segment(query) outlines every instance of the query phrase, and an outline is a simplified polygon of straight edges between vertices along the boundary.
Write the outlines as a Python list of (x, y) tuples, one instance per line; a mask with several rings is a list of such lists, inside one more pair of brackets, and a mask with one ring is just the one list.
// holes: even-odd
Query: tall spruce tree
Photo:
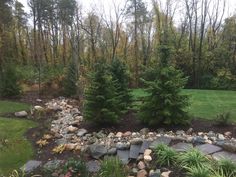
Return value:
[(116, 85), (117, 92), (120, 98), (121, 102), (120, 106), (121, 106), (122, 111), (126, 111), (130, 105), (132, 97), (131, 96), (129, 88), (128, 89), (129, 79), (127, 69), (125, 64), (119, 60), (118, 59), (114, 59), (112, 62), (110, 69), (112, 76), (113, 80), (115, 81), (117, 86)]
[(84, 107), (84, 116), (86, 120), (92, 121), (99, 124), (110, 124), (117, 123), (119, 118), (120, 113), (120, 107), (117, 105), (120, 105), (120, 99), (115, 86), (116, 86), (115, 82), (112, 78), (107, 65), (101, 62), (102, 63), (97, 63), (95, 66), (95, 70), (90, 76), (91, 82), (85, 93), (85, 99), (86, 99)]
[(161, 59), (160, 66), (155, 68), (154, 72), (157, 76), (151, 81), (147, 81), (143, 80), (147, 87), (147, 91), (150, 95), (145, 98), (144, 102), (140, 108), (139, 116), (142, 121), (150, 125), (163, 124), (184, 124), (188, 122), (189, 118), (185, 109), (188, 104), (188, 96), (181, 94), (181, 90), (185, 85), (188, 79), (183, 77), (183, 73), (179, 70), (177, 70), (172, 66), (168, 66), (168, 61), (170, 54), (170, 50), (167, 45), (160, 48), (161, 55)]

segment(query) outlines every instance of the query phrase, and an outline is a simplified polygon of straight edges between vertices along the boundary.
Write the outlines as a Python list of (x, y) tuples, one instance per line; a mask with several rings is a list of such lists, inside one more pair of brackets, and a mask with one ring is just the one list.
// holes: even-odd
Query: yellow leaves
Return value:
[(44, 134), (43, 138), (41, 138), (47, 140), (52, 139), (52, 135), (48, 134)]
[(42, 149), (42, 147), (47, 145), (48, 143), (48, 141), (46, 140), (41, 139), (37, 141), (36, 144), (40, 146), (38, 147), (41, 147)]
[(64, 152), (62, 151), (65, 151), (66, 146), (64, 144), (60, 144), (62, 145), (59, 145), (54, 148), (53, 147), (53, 151), (52, 149), (53, 153), (59, 153), (60, 154)]
[(41, 138), (43, 139), (41, 139), (36, 142), (37, 146), (38, 144), (41, 149), (42, 147), (47, 145), (48, 144), (50, 143), (47, 141), (53, 138), (53, 136), (49, 134), (43, 134), (45, 135)]

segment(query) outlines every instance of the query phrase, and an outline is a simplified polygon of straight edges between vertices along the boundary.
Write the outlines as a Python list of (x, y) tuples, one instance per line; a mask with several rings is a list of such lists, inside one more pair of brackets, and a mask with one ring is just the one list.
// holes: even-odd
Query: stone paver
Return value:
[(31, 160), (29, 161), (25, 164), (25, 165), (20, 168), (23, 172), (27, 174), (32, 172), (34, 170), (42, 165), (42, 162), (41, 161)]
[(130, 150), (117, 150), (117, 155), (123, 164), (128, 164), (129, 160), (129, 158)]
[(222, 151), (220, 152), (219, 152), (212, 154), (213, 159), (217, 160), (224, 159), (229, 159), (235, 162), (236, 164), (236, 154), (235, 153), (231, 153), (226, 151)]
[(141, 147), (140, 152), (140, 153), (144, 153), (145, 150), (149, 148), (149, 147), (152, 142), (153, 141), (145, 140), (144, 140)]
[(94, 145), (90, 145), (89, 148), (91, 155), (93, 158), (98, 159), (103, 156), (107, 153), (107, 150), (105, 146), (97, 144), (92, 144)]
[(222, 150), (222, 148), (218, 146), (210, 144), (202, 144), (204, 145), (199, 145), (195, 147), (200, 150), (202, 153), (206, 155), (211, 154), (218, 152)]
[(178, 152), (185, 152), (193, 148), (193, 145), (190, 143), (185, 143), (179, 142), (181, 143), (178, 143), (172, 146), (172, 148), (173, 148)]
[(141, 147), (141, 145), (131, 145), (130, 150), (129, 158), (130, 157), (132, 159), (137, 159), (138, 158)]
[(154, 141), (150, 144), (150, 148), (153, 149), (155, 149), (156, 146), (160, 144), (164, 144), (169, 145), (171, 141), (171, 138), (165, 137), (160, 137)]

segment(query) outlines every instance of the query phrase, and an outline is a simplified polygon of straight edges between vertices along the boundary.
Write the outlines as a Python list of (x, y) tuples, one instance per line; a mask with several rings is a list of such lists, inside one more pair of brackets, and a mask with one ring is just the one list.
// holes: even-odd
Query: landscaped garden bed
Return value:
[[(232, 131), (228, 131), (230, 126), (233, 130), (233, 125), (224, 127), (220, 127), (209, 122), (200, 120), (199, 125), (203, 124), (214, 127), (217, 131), (200, 132), (201, 127), (184, 126), (175, 128), (166, 126), (154, 127), (147, 128), (140, 122), (136, 120), (135, 125), (129, 126), (124, 125), (135, 119), (135, 113), (129, 113), (124, 117), (125, 121), (113, 127), (103, 126), (95, 126), (85, 121), (79, 109), (77, 101), (62, 98), (49, 101), (44, 107), (36, 106), (34, 109), (34, 115), (39, 111), (54, 112), (54, 119), (50, 124), (49, 129), (37, 128), (31, 130), (27, 133), (27, 137), (32, 140), (36, 151), (35, 158), (31, 159), (26, 166), (22, 168), (28, 174), (36, 174), (57, 176), (69, 174), (74, 170), (64, 167), (71, 163), (71, 166), (78, 164), (77, 168), (82, 164), (82, 168), (84, 164), (90, 175), (101, 173), (102, 159), (108, 155), (117, 158), (122, 170), (120, 173), (133, 176), (154, 175), (172, 171), (168, 176), (185, 176), (186, 169), (175, 165), (175, 163), (170, 165), (161, 164), (155, 149), (157, 145), (164, 144), (174, 149), (175, 153), (173, 158), (180, 158), (184, 152), (189, 151), (194, 147), (199, 150), (199, 154), (208, 155), (209, 167), (208, 172), (215, 168), (211, 164), (222, 158), (228, 158), (233, 161), (236, 160), (235, 149), (236, 145), (233, 136)], [(40, 119), (41, 123), (46, 120)], [(114, 168), (111, 164), (110, 168)]]

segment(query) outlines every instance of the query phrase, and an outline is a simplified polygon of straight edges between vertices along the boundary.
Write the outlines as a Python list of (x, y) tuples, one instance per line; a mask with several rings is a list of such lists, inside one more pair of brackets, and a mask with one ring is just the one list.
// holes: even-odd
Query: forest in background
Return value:
[[(0, 5), (0, 71), (3, 72), (5, 63), (9, 63), (15, 66), (17, 71), (21, 77), (21, 82), (26, 82), (32, 84), (41, 83), (61, 82), (65, 68), (72, 62), (77, 70), (80, 85), (84, 86), (87, 81), (87, 74), (94, 69), (94, 64), (99, 61), (103, 60), (109, 63), (116, 57), (128, 66), (130, 78), (130, 86), (135, 87), (141, 86), (140, 78), (144, 76), (150, 68), (154, 67), (160, 63), (160, 48), (164, 46), (169, 48), (171, 52), (170, 62), (176, 69), (181, 69), (188, 78), (187, 88), (222, 89), (236, 89), (236, 15), (229, 16), (225, 18), (228, 4), (226, 0), (183, 0), (179, 1), (171, 0), (153, 0), (150, 9), (143, 0), (127, 0), (123, 7), (114, 3), (114, 10), (108, 15), (102, 11), (94, 10), (84, 14), (80, 5), (76, 0), (29, 0), (28, 3), (30, 10), (29, 14), (26, 13), (22, 4), (16, 0), (1, 0)], [(175, 21), (177, 16), (178, 22)]]

